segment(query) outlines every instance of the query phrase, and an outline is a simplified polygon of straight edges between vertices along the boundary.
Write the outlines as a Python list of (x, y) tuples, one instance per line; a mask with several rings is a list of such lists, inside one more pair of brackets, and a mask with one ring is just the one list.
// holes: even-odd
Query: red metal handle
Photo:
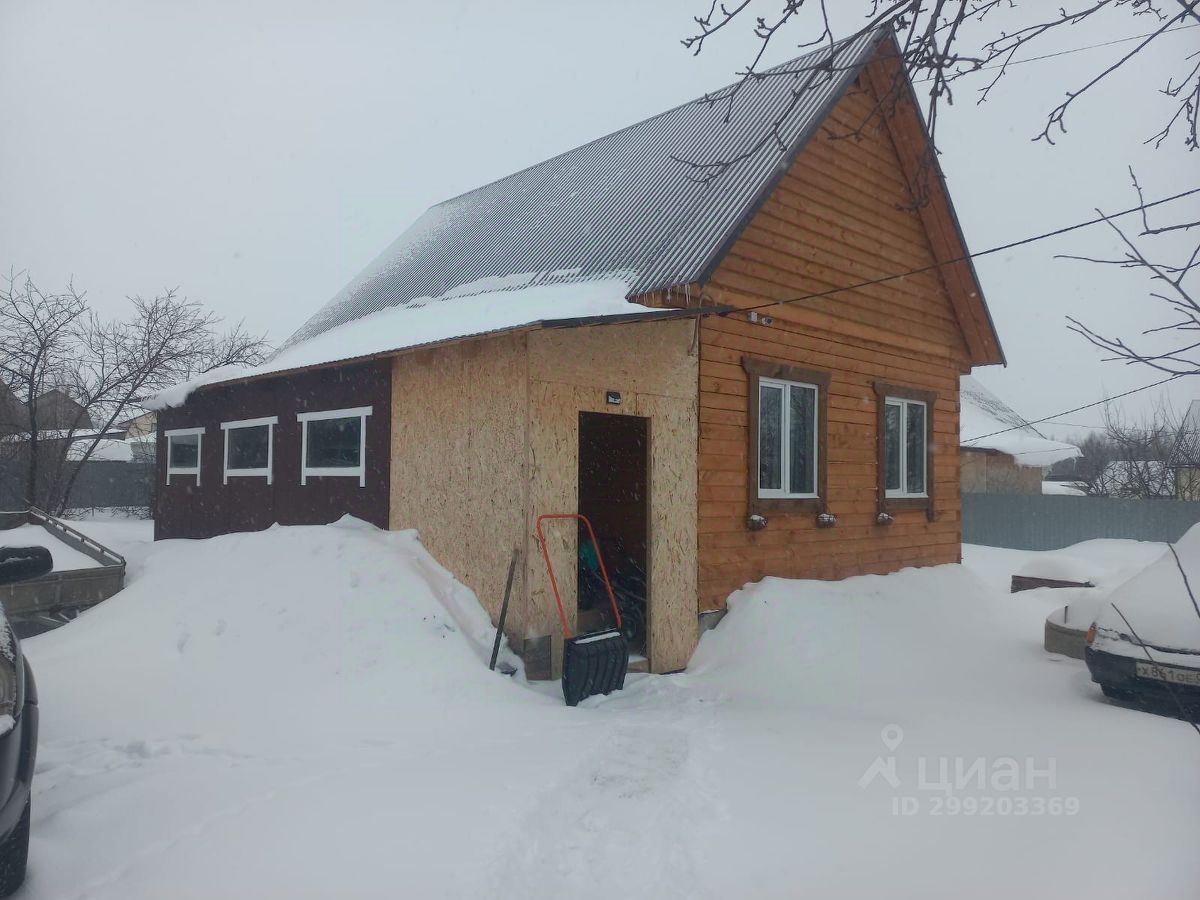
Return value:
[(546, 542), (542, 528), (542, 521), (550, 519), (574, 519), (582, 522), (586, 527), (595, 551), (602, 575), (616, 619), (618, 629), (622, 627), (622, 620), (595, 534), (590, 522), (583, 514), (573, 513), (543, 514), (536, 519), (536, 532), (549, 575), (551, 585), (559, 613), (565, 640), (570, 638), (569, 627), (563, 606), (560, 593), (549, 556)]

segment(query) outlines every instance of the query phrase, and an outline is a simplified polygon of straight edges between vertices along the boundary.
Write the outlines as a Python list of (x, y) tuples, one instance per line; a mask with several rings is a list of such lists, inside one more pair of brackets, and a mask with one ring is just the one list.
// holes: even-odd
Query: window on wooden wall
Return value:
[(366, 451), (366, 420), (372, 413), (372, 406), (297, 414), (297, 419), (302, 425), (302, 451), (301, 484), (306, 484), (309, 477), (357, 477), (361, 487), (365, 487), (366, 473), (365, 463)]
[(827, 398), (830, 375), (826, 373), (744, 356), (742, 363), (748, 377), (749, 501), (751, 513), (813, 509), (823, 512), (826, 478), (825, 446)]
[(927, 441), (926, 432), (927, 406), (923, 401), (889, 398), (885, 400), (884, 427), (885, 489), (888, 497), (927, 497)]
[(167, 443), (166, 483), (170, 485), (172, 476), (194, 476), (196, 485), (200, 485), (201, 469), (201, 441), (206, 428), (199, 427), (168, 430), (164, 433)]
[(268, 484), (272, 484), (273, 456), (273, 430), (279, 418), (272, 417), (226, 422), (220, 424), (224, 434), (224, 483), (228, 484), (230, 477), (265, 477)]
[(934, 393), (914, 388), (880, 383), (875, 384), (878, 407), (878, 466), (880, 513), (909, 508), (925, 508), (932, 519), (933, 505), (933, 468), (932, 461)]

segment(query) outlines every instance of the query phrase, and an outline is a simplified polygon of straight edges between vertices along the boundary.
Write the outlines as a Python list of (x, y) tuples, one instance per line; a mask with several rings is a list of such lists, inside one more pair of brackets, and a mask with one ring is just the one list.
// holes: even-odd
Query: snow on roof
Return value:
[(1061, 460), (1082, 456), (1081, 450), (1075, 445), (1047, 439), (1022, 417), (970, 375), (960, 378), (960, 446), (964, 448), (992, 450), (1011, 455), (1018, 465), (1030, 467), (1047, 467)]
[(215, 369), (157, 394), (144, 404), (154, 410), (182, 405), (191, 393), (201, 387), (229, 381), (346, 361), (460, 338), (494, 333), (553, 320), (618, 317), (641, 313), (649, 316), (678, 314), (675, 310), (655, 309), (627, 301), (628, 277), (611, 276), (587, 282), (543, 283), (535, 272), (499, 279), (491, 278), (460, 287), (439, 298), (421, 298), (408, 305), (384, 309), (321, 333), (301, 343), (283, 349), (258, 367), (227, 366)]
[[(129, 441), (114, 439), (100, 439), (88, 458), (92, 460), (116, 461), (127, 462), (133, 459), (133, 446)], [(68, 459), (75, 460), (82, 459), (91, 444), (80, 441), (73, 444), (68, 451)]]

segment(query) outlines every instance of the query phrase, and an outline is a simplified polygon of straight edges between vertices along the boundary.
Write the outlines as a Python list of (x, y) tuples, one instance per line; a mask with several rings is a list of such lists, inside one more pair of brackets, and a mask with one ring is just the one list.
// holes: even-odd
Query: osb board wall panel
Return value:
[[(958, 417), (958, 375), (970, 369), (965, 341), (941, 276), (932, 271), (877, 285), (839, 292), (826, 298), (762, 310), (769, 321), (750, 322), (747, 313), (705, 318), (701, 324), (699, 522), (700, 610), (723, 607), (730, 591), (767, 575), (828, 579), (891, 571), (904, 566), (956, 562), (960, 556)], [(706, 300), (743, 308), (845, 286), (931, 265), (934, 257), (918, 211), (904, 208), (913, 201), (887, 130), (872, 129), (859, 140), (829, 140), (830, 133), (846, 134), (865, 118), (873, 101), (864, 90), (856, 90), (839, 102), (820, 133), (801, 154), (748, 225), (705, 287)], [(765, 531), (747, 530), (747, 379), (740, 362), (744, 355), (832, 373), (827, 427), (828, 509), (839, 518), (835, 528), (817, 529), (812, 512), (771, 514)], [(935, 520), (929, 522), (923, 510), (897, 511), (890, 527), (877, 525), (876, 381), (935, 391), (933, 466)]]
[[(393, 368), (393, 415), (391, 528), (417, 528), (427, 549), (461, 581), (474, 591), (495, 622), (498, 618), (512, 549), (527, 555), (525, 519), (526, 368), (524, 335), (511, 335), (395, 357)], [(512, 636), (523, 632), (523, 571), (518, 569), (506, 630)]]
[[(697, 640), (696, 499), (697, 397), (696, 325), (690, 320), (534, 332), (529, 335), (529, 419), (530, 519), (543, 512), (575, 512), (578, 508), (578, 416), (581, 411), (646, 416), (649, 420), (651, 534), (649, 544), (649, 660), (653, 671), (672, 671), (685, 666)], [(527, 565), (530, 619), (526, 622), (527, 637), (552, 636), (551, 660), (556, 672), (561, 660), (561, 628), (541, 556), (533, 542)], [(575, 627), (576, 593), (575, 530), (564, 523), (550, 523), (547, 539), (572, 633)], [(605, 403), (606, 390), (621, 391), (623, 401), (618, 407)]]
[[(387, 458), (389, 448), (391, 395), (390, 362), (328, 368), (289, 376), (211, 388), (194, 393), (183, 406), (162, 411), (158, 419), (156, 538), (202, 538), (224, 533), (265, 529), (273, 524), (324, 524), (349, 514), (385, 528), (388, 524), (389, 483)], [(360, 487), (357, 477), (313, 477), (301, 486), (301, 428), (296, 413), (371, 405), (373, 413), (366, 421), (366, 485)], [(236, 477), (223, 484), (224, 435), (220, 423), (275, 415), (272, 483), (268, 485), (265, 478)], [(167, 429), (205, 427), (202, 443), (200, 485), (190, 476), (172, 476), (171, 485), (165, 483)]]

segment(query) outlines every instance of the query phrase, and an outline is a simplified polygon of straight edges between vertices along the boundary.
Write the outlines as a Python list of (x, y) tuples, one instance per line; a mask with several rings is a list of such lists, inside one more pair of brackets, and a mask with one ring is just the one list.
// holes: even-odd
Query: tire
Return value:
[(0, 897), (8, 897), (18, 889), (25, 881), (30, 831), (31, 802), (27, 800), (21, 817), (11, 833), (0, 844)]
[(1115, 688), (1108, 685), (1101, 685), (1102, 692), (1107, 698), (1118, 701), (1128, 703), (1135, 703), (1137, 699), (1136, 695), (1133, 691)]

